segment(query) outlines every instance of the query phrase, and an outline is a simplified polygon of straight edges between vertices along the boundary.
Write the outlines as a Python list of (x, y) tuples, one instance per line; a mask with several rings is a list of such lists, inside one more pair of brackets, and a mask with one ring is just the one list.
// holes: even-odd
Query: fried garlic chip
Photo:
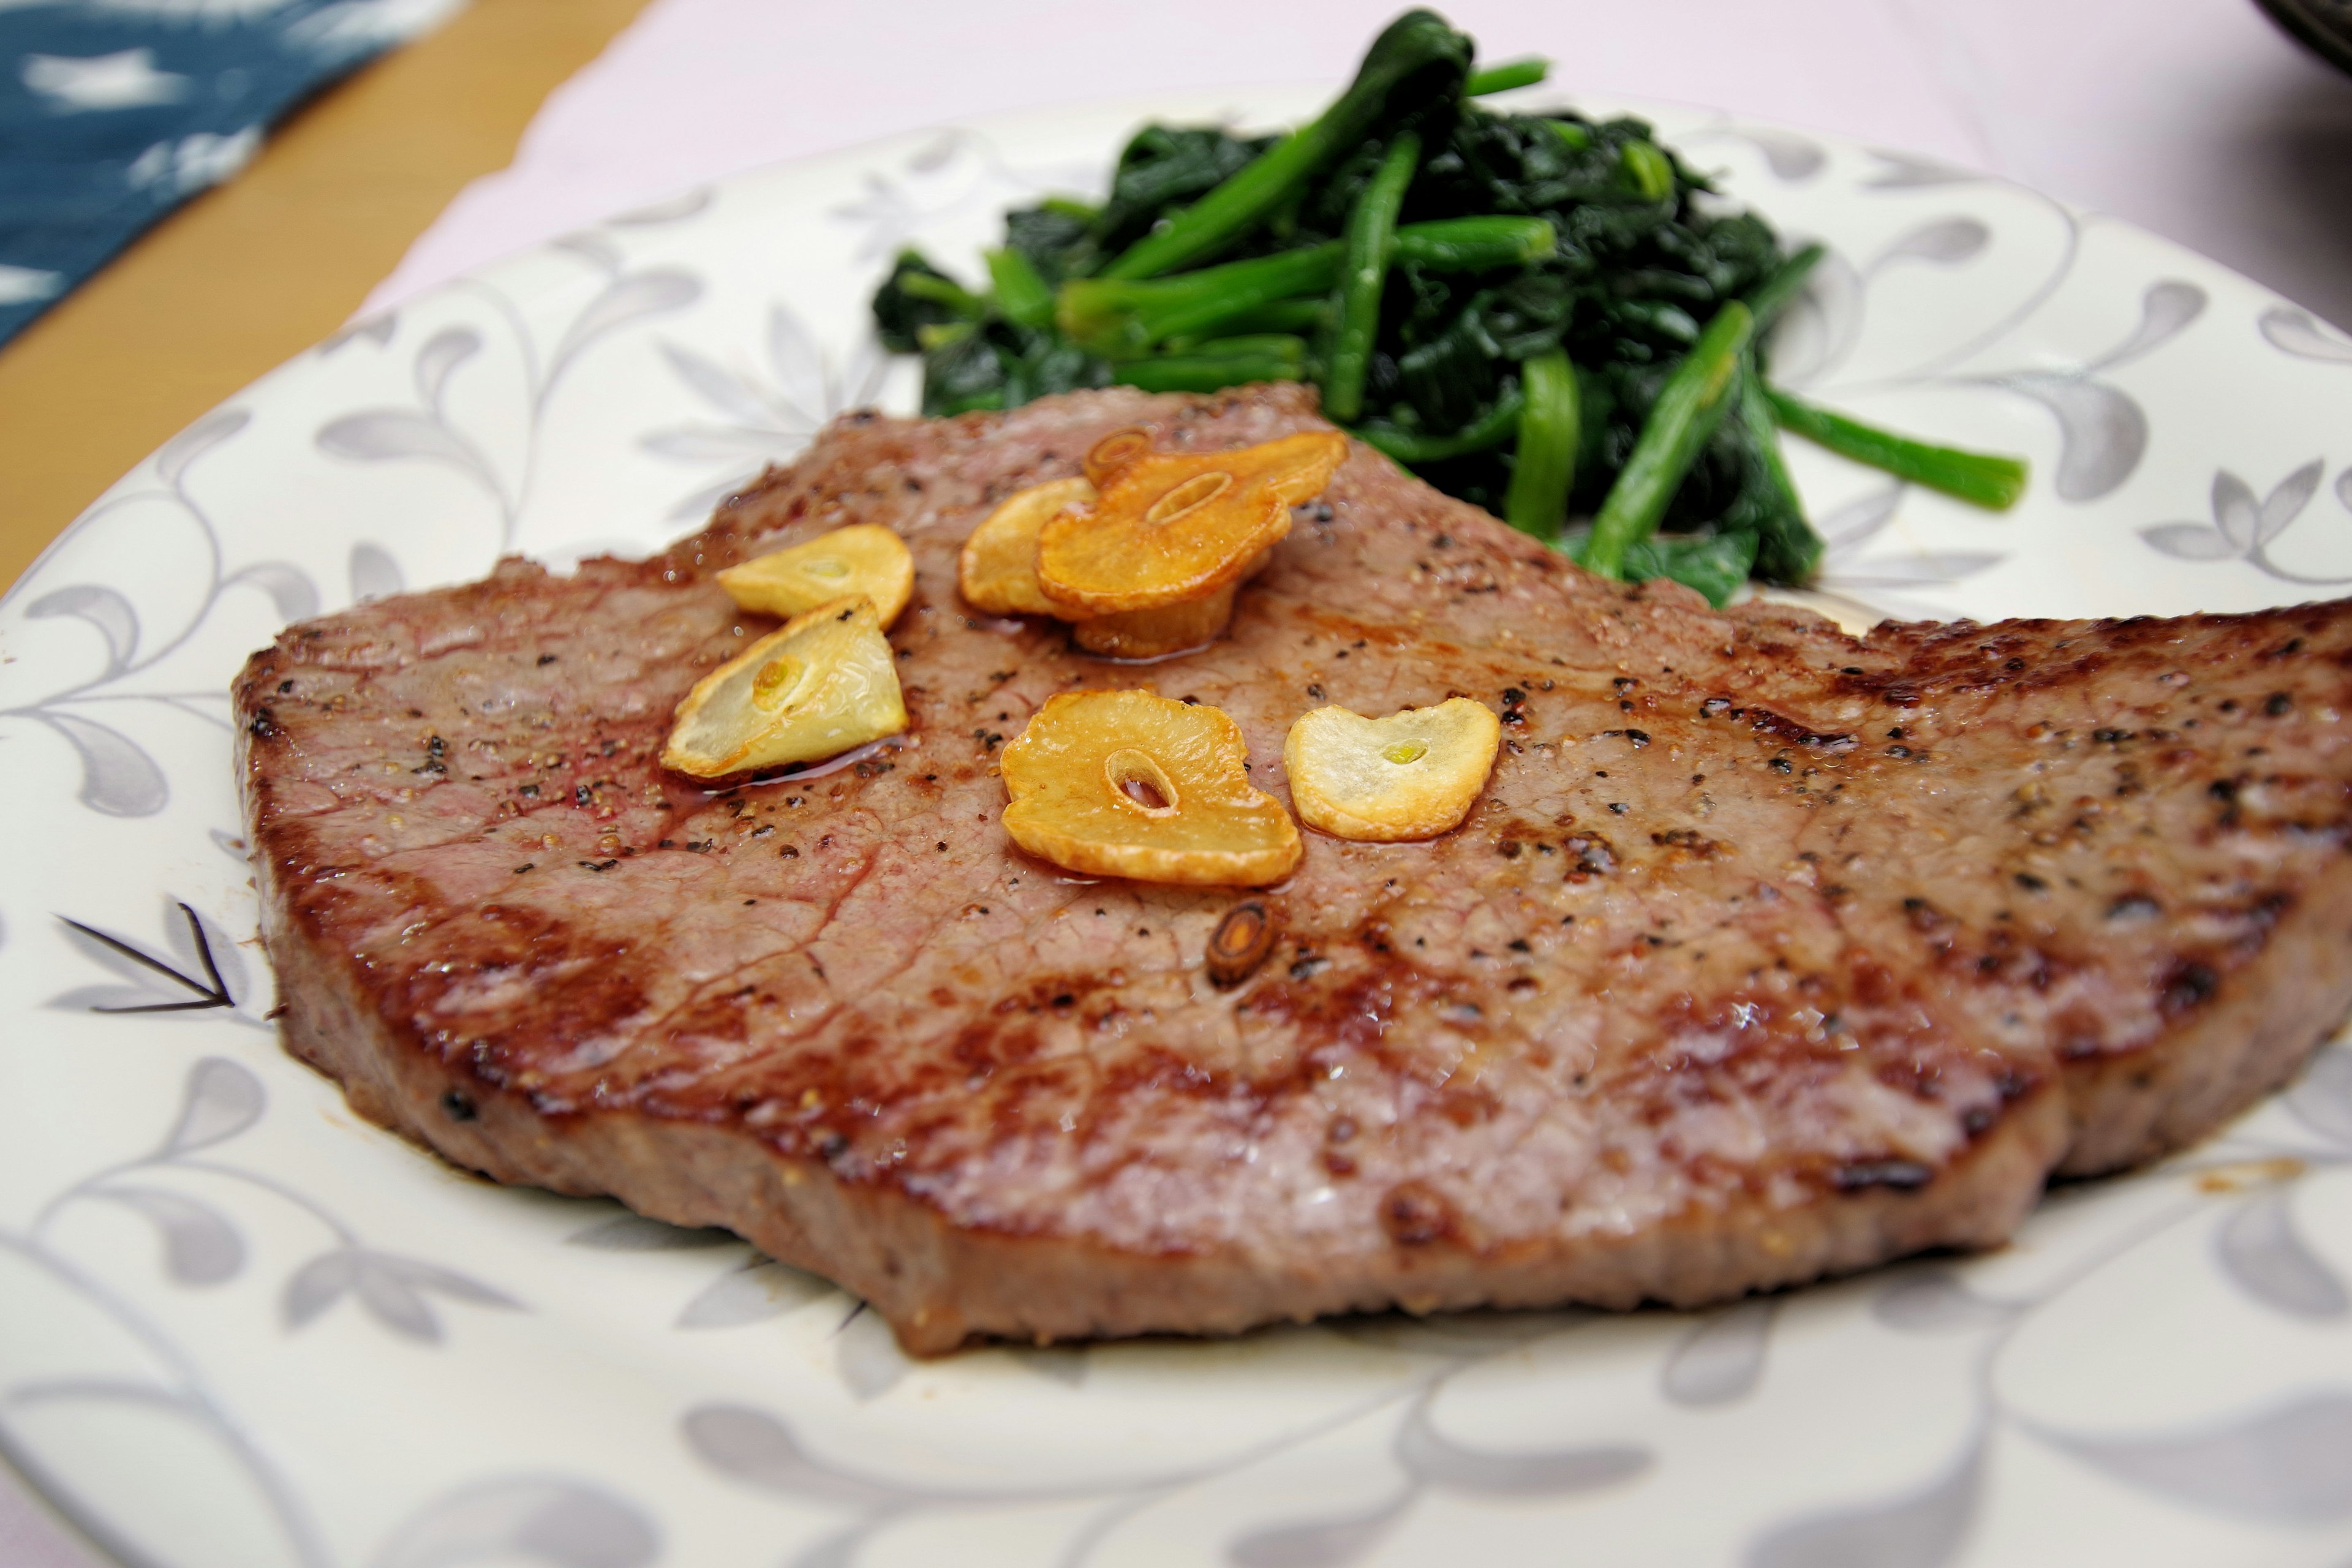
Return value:
[(891, 649), (871, 600), (856, 595), (824, 604), (793, 619), (698, 681), (677, 708), (674, 726), (660, 759), (667, 768), (705, 778), (829, 757), (869, 742), (904, 731), (908, 722)]
[(964, 598), (975, 607), (993, 615), (1030, 614), (1053, 616), (1066, 614), (1064, 607), (1045, 597), (1038, 584), (1035, 568), (1038, 531), (1048, 520), (1066, 508), (1093, 502), (1097, 492), (1087, 479), (1078, 478), (1051, 481), (1020, 490), (999, 504), (966, 540), (959, 557), (959, 588)]
[(1151, 450), (1151, 438), (1148, 431), (1139, 426), (1129, 426), (1102, 437), (1091, 447), (1081, 461), (1087, 480), (1098, 487), (1107, 484), (1117, 472), (1139, 458), (1149, 456)]
[(1096, 500), (1046, 519), (1037, 534), (1036, 575), (1045, 597), (1065, 616), (1078, 618), (1159, 608), (1199, 598), (1242, 577), (1258, 555), (1288, 533), (1290, 507), (1318, 495), (1346, 455), (1346, 438), (1336, 432), (1303, 432), (1250, 447), (1216, 453), (1136, 452), (1125, 432), (1125, 460), (1102, 468)]
[(740, 608), (784, 616), (795, 616), (838, 598), (861, 595), (872, 602), (881, 625), (887, 626), (904, 607), (911, 594), (913, 573), (911, 554), (893, 531), (877, 524), (852, 524), (719, 572), (719, 582)]
[(1108, 658), (1132, 659), (1156, 658), (1205, 646), (1221, 635), (1232, 618), (1237, 584), (1227, 584), (1204, 597), (1167, 607), (1129, 612), (1079, 621), (1073, 627), (1073, 640), (1086, 651)]
[(1247, 781), (1245, 743), (1230, 717), (1213, 707), (1186, 704), (1139, 690), (1066, 693), (1051, 698), (1003, 754), (1002, 770), (1011, 798), (1003, 818), (1007, 832), (1023, 848), (1058, 866), (1084, 874), (1187, 885), (1255, 886), (1278, 881), (1295, 867), (1303, 850), (1288, 811)]
[(1462, 822), (1487, 779), (1499, 746), (1501, 723), (1486, 707), (1466, 698), (1454, 698), (1430, 708), (1403, 710), (1384, 719), (1368, 719), (1337, 705), (1312, 710), (1296, 721), (1286, 740), (1285, 757), (1293, 802), (1301, 819), (1318, 830), (1344, 839), (1383, 842), (1425, 838), (1448, 831)]

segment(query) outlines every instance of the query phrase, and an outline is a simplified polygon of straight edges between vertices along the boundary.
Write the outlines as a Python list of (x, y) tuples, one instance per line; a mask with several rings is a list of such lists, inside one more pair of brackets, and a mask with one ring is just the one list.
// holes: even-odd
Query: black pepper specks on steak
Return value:
[[(615, 1196), (677, 1224), (724, 1226), (866, 1296), (919, 1353), (992, 1334), (1037, 1341), (1159, 1331), (1214, 1331), (1349, 1310), (1706, 1301), (2009, 1234), (2053, 1173), (2113, 1170), (2197, 1137), (2291, 1073), (2352, 1002), (2351, 616), (2340, 603), (2231, 617), (1885, 626), (1863, 639), (1767, 604), (1716, 612), (1679, 587), (1602, 583), (1359, 447), (1242, 598), (1231, 635), (1195, 655), (1138, 668), (1083, 657), (1056, 625), (980, 616), (955, 595), (956, 546), (997, 499), (1076, 468), (1099, 435), (1139, 423), (1164, 447), (1229, 447), (1319, 425), (1307, 392), (1269, 386), (1202, 398), (1093, 392), (945, 422), (846, 419), (653, 561), (590, 561), (570, 578), (509, 560), (481, 583), (378, 602), (289, 628), (236, 683), (243, 788), (289, 1047), (341, 1079), (359, 1110), (498, 1179)], [(1290, 882), (1250, 893), (1083, 879), (1023, 856), (1003, 834), (1000, 749), (1055, 692), (1139, 686), (1223, 708), (1248, 738), (1256, 784), (1286, 799), (1281, 741), (1298, 713), (1327, 700), (1370, 715), (1468, 694), (1510, 719), (1490, 788), (1460, 828), (1427, 845), (1353, 845), (1314, 834)], [(901, 742), (835, 771), (715, 792), (656, 766), (673, 705), (697, 678), (772, 624), (735, 610), (712, 576), (734, 562), (854, 521), (895, 528), (915, 553), (916, 596), (891, 630), (913, 726)]]

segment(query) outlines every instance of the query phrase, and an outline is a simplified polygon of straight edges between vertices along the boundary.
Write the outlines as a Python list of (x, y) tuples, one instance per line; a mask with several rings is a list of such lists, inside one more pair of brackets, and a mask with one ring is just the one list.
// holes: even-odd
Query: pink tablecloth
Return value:
[[(1563, 89), (1706, 104), (1985, 168), (2149, 227), (2236, 267), (2339, 323), (2352, 326), (2352, 81), (2305, 55), (2242, 0), (1453, 0), (1440, 7), (1479, 39), (1486, 58), (1545, 53)], [(887, 7), (774, 4), (774, 0), (657, 0), (606, 53), (549, 99), (510, 169), (476, 183), (451, 205), (370, 300), (386, 304), (480, 262), (719, 174), (972, 113), (1148, 90), (1339, 79), (1401, 0), (1190, 0), (1179, 9), (1126, 0), (904, 0)]]

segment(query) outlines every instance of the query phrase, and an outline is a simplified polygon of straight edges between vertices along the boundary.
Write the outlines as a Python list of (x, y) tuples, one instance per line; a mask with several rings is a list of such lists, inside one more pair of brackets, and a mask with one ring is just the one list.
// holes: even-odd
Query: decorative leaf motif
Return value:
[(120, 673), (134, 657), (139, 638), (139, 625), (135, 610), (126, 597), (113, 588), (93, 584), (76, 584), (53, 591), (34, 601), (26, 609), (27, 616), (45, 619), (69, 616), (83, 620), (100, 632), (110, 652), (106, 673), (110, 677)]
[(785, 1424), (764, 1412), (742, 1405), (709, 1405), (689, 1411), (680, 1423), (687, 1447), (703, 1462), (721, 1473), (753, 1485), (803, 1499), (856, 1507), (871, 1507), (903, 1500), (903, 1493), (884, 1484), (836, 1471), (808, 1456)]
[(551, 388), (570, 363), (595, 340), (639, 320), (685, 308), (699, 297), (702, 286), (693, 275), (675, 268), (656, 268), (616, 277), (582, 312), (563, 335), (551, 361), (546, 385)]
[(1962, 1462), (1923, 1491), (1886, 1502), (1816, 1516), (1777, 1528), (1753, 1542), (1744, 1560), (1747, 1568), (1938, 1568), (1953, 1560), (1963, 1542), (1981, 1497), (1984, 1440), (1978, 1436)]
[(177, 968), (126, 939), (66, 917), (59, 917), (71, 944), (132, 985), (78, 988), (51, 999), (47, 1005), (56, 1009), (153, 1015), (199, 1012), (236, 1005), (231, 982), (241, 991), (245, 975), (242, 958), (227, 937), (184, 903), (167, 900), (163, 916), (169, 942), (182, 964)]
[(2259, 322), (2261, 333), (2273, 347), (2288, 354), (2321, 363), (2352, 364), (2352, 343), (2323, 328), (2314, 317), (2301, 310), (2282, 306), (2265, 311)]
[(889, 1330), (877, 1314), (861, 1306), (846, 1321), (835, 1339), (836, 1370), (844, 1384), (862, 1402), (874, 1400), (896, 1386), (911, 1368)]
[(834, 1289), (827, 1282), (778, 1262), (756, 1256), (712, 1281), (687, 1303), (675, 1325), (681, 1329), (712, 1329), (734, 1327), (772, 1319), (822, 1299)]
[(417, 353), (414, 367), (415, 380), (421, 400), (437, 412), (440, 408), (444, 392), (450, 374), (482, 347), (480, 335), (467, 326), (451, 326), (433, 335)]
[(1977, 258), (1990, 242), (1991, 231), (1982, 221), (1969, 216), (1952, 216), (1928, 222), (1898, 237), (1866, 268), (1873, 273), (1896, 261), (1916, 260), (1941, 266), (1956, 266)]
[(911, 172), (921, 174), (936, 173), (946, 166), (958, 153), (965, 150), (968, 142), (976, 140), (969, 132), (954, 130), (943, 130), (931, 140), (909, 154), (905, 166)]
[(1819, 526), (1826, 545), (1834, 552), (1860, 545), (1883, 530), (1894, 518), (1906, 487), (1898, 482), (1849, 502), (1820, 520)]
[(1228, 1547), (1227, 1559), (1240, 1568), (1343, 1568), (1365, 1556), (1389, 1531), (1417, 1497), (1417, 1489), (1410, 1489), (1360, 1514), (1272, 1526), (1238, 1538)]
[(2300, 1318), (2324, 1320), (2344, 1317), (2352, 1306), (2342, 1281), (2297, 1232), (2286, 1191), (2271, 1190), (2241, 1204), (2216, 1232), (2216, 1250), (2224, 1273), (2251, 1297), (2283, 1313)]
[(1978, 183), (1986, 176), (1958, 167), (1910, 154), (1873, 149), (1872, 154), (1882, 165), (1881, 172), (1863, 183), (1867, 189), (1912, 189), (1948, 184)]
[(576, 232), (558, 237), (549, 242), (551, 247), (575, 255), (607, 274), (617, 274), (625, 264), (625, 259), (618, 246), (606, 237), (592, 232)]
[(162, 772), (141, 747), (114, 730), (76, 714), (43, 710), (35, 715), (75, 746), (82, 765), (82, 780), (76, 797), (86, 806), (103, 815), (124, 817), (152, 816), (161, 811), (169, 801), (169, 789)]
[(2242, 552), (2217, 530), (2200, 523), (2177, 522), (2151, 526), (2139, 531), (2139, 536), (2154, 549), (2177, 559), (2205, 562), (2239, 558)]
[(384, 547), (371, 541), (363, 541), (352, 545), (348, 568), (352, 599), (357, 603), (399, 595), (405, 587), (404, 576), (396, 561)]
[(2017, 1310), (1977, 1296), (1949, 1271), (1940, 1269), (1898, 1280), (1880, 1294), (1873, 1303), (1873, 1316), (1885, 1326), (1917, 1333), (1948, 1333), (1974, 1331), (2010, 1321)]
[(363, 1307), (385, 1328), (403, 1336), (425, 1343), (437, 1343), (443, 1336), (439, 1320), (424, 1296), (395, 1270), (379, 1266), (363, 1254), (354, 1279), (356, 1293)]
[(456, 1300), (484, 1307), (505, 1310), (522, 1310), (520, 1302), (498, 1289), (444, 1267), (415, 1259), (372, 1252), (368, 1256), (371, 1262), (396, 1274), (404, 1280)]
[(2137, 468), (2146, 450), (2149, 434), (2146, 416), (2135, 400), (2116, 389), (2099, 382), (2066, 375), (2032, 374), (2010, 377), (1999, 384), (2043, 404), (2056, 417), (2061, 429), (2062, 446), (2055, 489), (2062, 500), (2080, 503), (2098, 500), (2120, 487)]
[(205, 975), (205, 989), (232, 1005), (245, 992), (245, 956), (225, 931), (195, 911), (195, 906), (166, 897), (163, 902), (163, 937), (172, 944), (172, 954), (191, 975)]
[(659, 346), (666, 360), (688, 387), (724, 415), (756, 427), (774, 418), (774, 411), (751, 388), (732, 374), (700, 353), (674, 343), (665, 342)]
[(1817, 264), (1801, 294), (1789, 304), (1769, 342), (1769, 363), (1775, 383), (1799, 389), (1826, 374), (1852, 352), (1862, 332), (1866, 308), (1866, 289), (1863, 276), (1843, 254), (1832, 249)]
[(359, 1254), (345, 1249), (324, 1254), (301, 1267), (289, 1280), (281, 1299), (281, 1315), (288, 1330), (299, 1330), (325, 1311), (349, 1292), (357, 1280), (360, 1270)]
[(177, 1157), (227, 1142), (254, 1126), (265, 1110), (268, 1098), (258, 1079), (244, 1066), (224, 1058), (211, 1057), (197, 1061), (188, 1074), (177, 1119), (157, 1152), (159, 1157)]
[(230, 1223), (207, 1205), (176, 1193), (153, 1188), (115, 1186), (99, 1189), (96, 1195), (131, 1208), (154, 1223), (163, 1242), (166, 1272), (175, 1282), (191, 1287), (215, 1285), (234, 1278), (242, 1268), (246, 1252), (241, 1238)]
[(2288, 476), (2261, 502), (2254, 542), (2257, 546), (2271, 542), (2303, 512), (2315, 494), (2324, 474), (2324, 460), (2315, 459)]
[(334, 354), (349, 343), (361, 338), (366, 338), (380, 348), (388, 345), (396, 331), (398, 317), (397, 311), (386, 311), (349, 324), (321, 342), (317, 351), (322, 357)]
[(813, 333), (796, 313), (779, 303), (771, 308), (768, 325), (768, 353), (783, 395), (805, 429), (812, 430), (835, 410), (824, 371), (824, 359)]
[(49, 1010), (67, 1012), (125, 1013), (141, 1010), (143, 1005), (155, 1003), (162, 992), (141, 985), (101, 985), (77, 986), (50, 998), (45, 1005)]
[(349, 1294), (356, 1294), (368, 1312), (388, 1330), (421, 1342), (436, 1343), (443, 1337), (439, 1319), (424, 1295), (425, 1289), (478, 1306), (515, 1310), (520, 1305), (502, 1293), (456, 1272), (417, 1260), (347, 1247), (312, 1259), (290, 1278), (280, 1306), (288, 1329), (299, 1329)]
[(1736, 133), (1759, 150), (1775, 178), (1789, 183), (1801, 183), (1818, 174), (1826, 164), (1828, 155), (1817, 142), (1792, 132), (1772, 128), (1748, 128)]
[(838, 377), (828, 379), (824, 404), (815, 423), (845, 410), (868, 405), (878, 396), (891, 371), (892, 357), (882, 348), (877, 335), (869, 331), (858, 339)]
[(2220, 531), (2237, 553), (2242, 554), (2257, 542), (2260, 509), (2250, 486), (2234, 473), (2218, 469), (2211, 491), (2211, 509)]
[(268, 594), (280, 618), (289, 623), (313, 616), (319, 609), (320, 595), (308, 574), (289, 562), (264, 562), (247, 566), (226, 580), (230, 583), (250, 584), (261, 587)]
[(2039, 1429), (2038, 1434), (2108, 1475), (2179, 1505), (2277, 1524), (2320, 1524), (2352, 1517), (2352, 1466), (2344, 1460), (2352, 1450), (2352, 1395), (2331, 1392), (2302, 1397), (2218, 1427), (2150, 1437), (2078, 1435)]
[(1674, 1348), (1661, 1371), (1661, 1390), (1669, 1401), (1687, 1407), (1711, 1407), (1738, 1401), (1751, 1393), (1760, 1379), (1779, 1301), (1768, 1298), (1748, 1300), (1713, 1315), (1694, 1327)]
[(2144, 356), (2181, 333), (2201, 315), (2209, 300), (2202, 288), (2179, 279), (2161, 280), (2150, 286), (2143, 295), (2141, 318), (2134, 331), (2123, 343), (2093, 363), (2092, 369), (2114, 368)]
[(206, 415), (171, 438), (157, 451), (154, 461), (158, 477), (168, 486), (177, 489), (188, 467), (200, 456), (246, 427), (251, 422), (251, 415), (241, 409), (221, 409)]
[(466, 475), (495, 498), (502, 498), (501, 487), (488, 464), (467, 441), (436, 418), (412, 410), (380, 408), (339, 417), (320, 427), (314, 437), (317, 447), (331, 455), (358, 461), (423, 460), (442, 463)]
[(373, 1568), (457, 1568), (469, 1564), (521, 1560), (556, 1568), (645, 1568), (660, 1555), (661, 1536), (654, 1522), (637, 1507), (593, 1484), (567, 1479), (519, 1477), (498, 1479), (448, 1492), (428, 1501), (404, 1520), (373, 1559)]
[(672, 198), (636, 208), (611, 218), (607, 221), (616, 226), (650, 226), (677, 222), (699, 214), (709, 206), (713, 194), (709, 186), (693, 188)]
[(2140, 537), (2158, 552), (2180, 559), (2205, 561), (2244, 559), (2272, 576), (2301, 584), (2324, 584), (2343, 580), (2303, 576), (2278, 565), (2269, 558), (2266, 549), (2306, 510), (2324, 479), (2324, 459), (2315, 459), (2291, 473), (2259, 500), (2249, 483), (2229, 469), (2217, 470), (2211, 489), (2210, 507), (2215, 527), (2180, 521), (2140, 529)]
[(1622, 1444), (1523, 1454), (1507, 1454), (1470, 1448), (1453, 1442), (1435, 1430), (1424, 1405), (1415, 1408), (1401, 1425), (1394, 1445), (1397, 1458), (1408, 1473), (1423, 1483), (1487, 1496), (1556, 1496), (1592, 1490), (1629, 1479), (1651, 1468), (1655, 1460), (1647, 1449)]
[(2339, 1145), (2352, 1148), (2352, 1048), (2339, 1043), (2315, 1055), (2285, 1100), (2290, 1112), (2312, 1130)]
[(629, 1212), (601, 1220), (566, 1237), (566, 1245), (602, 1250), (639, 1252), (703, 1248), (739, 1244), (739, 1238), (730, 1232), (714, 1227), (690, 1228), (669, 1224)]

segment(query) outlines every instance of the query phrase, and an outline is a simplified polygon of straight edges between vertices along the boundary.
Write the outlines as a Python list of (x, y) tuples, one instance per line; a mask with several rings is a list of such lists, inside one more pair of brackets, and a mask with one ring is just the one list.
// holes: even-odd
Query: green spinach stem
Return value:
[(1517, 433), (1524, 399), (1518, 388), (1506, 392), (1484, 416), (1454, 434), (1431, 435), (1402, 429), (1390, 424), (1369, 422), (1356, 426), (1349, 432), (1407, 468), (1489, 450), (1501, 445)]
[(1471, 57), (1471, 41), (1431, 11), (1414, 10), (1404, 13), (1374, 40), (1351, 86), (1318, 119), (1270, 148), (1108, 263), (1099, 276), (1130, 279), (1152, 278), (1208, 256), (1244, 237), (1316, 173), (1364, 141), (1379, 121), (1413, 104), (1391, 100), (1447, 100), (1458, 95)]
[(1505, 520), (1513, 527), (1546, 542), (1557, 540), (1564, 521), (1580, 437), (1581, 412), (1575, 371), (1564, 351), (1555, 350), (1531, 357), (1522, 366), (1522, 407), (1517, 423), (1517, 438), (1505, 507)]
[(1696, 458), (1721, 419), (1739, 383), (1740, 360), (1752, 334), (1753, 317), (1746, 305), (1735, 300), (1723, 305), (1661, 390), (1631, 454), (1599, 512), (1582, 559), (1584, 566), (1601, 575), (1622, 579), (1628, 549), (1652, 537)]
[(1741, 360), (1738, 414), (1744, 425), (1764, 493), (1761, 505), (1754, 513), (1756, 542), (1753, 570), (1767, 581), (1788, 585), (1801, 584), (1813, 576), (1825, 545), (1804, 514), (1780, 447), (1779, 432), (1765, 384), (1756, 366), (1753, 340)]
[(1933, 445), (1889, 432), (1805, 403), (1776, 388), (1766, 389), (1772, 413), (1780, 426), (1843, 456), (1989, 510), (2008, 510), (2023, 495), (2030, 479), (2030, 467), (2024, 459)]
[(1476, 70), (1466, 79), (1462, 89), (1465, 97), (1480, 97), (1538, 84), (1548, 79), (1550, 62), (1542, 57), (1530, 57), (1523, 59), (1506, 62)]
[(1335, 332), (1323, 382), (1323, 408), (1328, 416), (1342, 424), (1354, 422), (1361, 413), (1365, 378), (1380, 322), (1381, 298), (1395, 244), (1396, 219), (1421, 160), (1422, 138), (1409, 130), (1392, 140), (1376, 172), (1350, 211), (1344, 242), (1345, 251), (1338, 293)]

